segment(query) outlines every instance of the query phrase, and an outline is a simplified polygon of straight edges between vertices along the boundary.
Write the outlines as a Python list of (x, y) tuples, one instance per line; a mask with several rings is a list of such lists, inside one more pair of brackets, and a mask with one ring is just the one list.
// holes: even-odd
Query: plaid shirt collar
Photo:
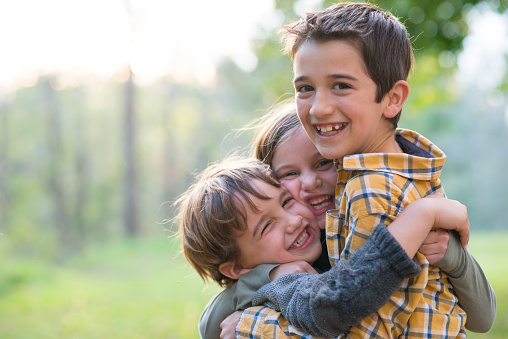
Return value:
[(357, 154), (344, 157), (342, 164), (336, 160), (336, 165), (339, 170), (354, 171), (367, 171), (388, 172), (396, 174), (409, 179), (422, 180), (433, 180), (439, 178), (446, 156), (439, 148), (424, 137), (413, 131), (402, 129), (396, 129), (396, 140), (405, 153), (377, 153)]

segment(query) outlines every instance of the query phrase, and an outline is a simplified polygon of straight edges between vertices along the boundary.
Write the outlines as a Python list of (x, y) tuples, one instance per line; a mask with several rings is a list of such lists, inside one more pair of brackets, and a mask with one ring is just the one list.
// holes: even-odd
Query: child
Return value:
[[(405, 27), (392, 15), (372, 5), (361, 3), (340, 3), (319, 12), (308, 14), (306, 18), (287, 26), (286, 48), (293, 60), (293, 71), (297, 110), (302, 126), (321, 154), (327, 159), (336, 159), (338, 170), (336, 193), (338, 213), (327, 225), (328, 252), (334, 266), (341, 260), (348, 259), (354, 251), (360, 248), (377, 227), (391, 224), (411, 202), (437, 192), (444, 194), (438, 177), (446, 157), (437, 147), (415, 132), (396, 129), (403, 105), (410, 91), (407, 82), (413, 57), (410, 42)], [(465, 337), (465, 313), (459, 306), (446, 274), (436, 266), (429, 264), (420, 252), (414, 257), (423, 269), (417, 277), (406, 280), (386, 305), (347, 332), (343, 337), (405, 337), (412, 338), (435, 337)], [(248, 324), (240, 324), (239, 330), (250, 328)]]
[[(257, 128), (257, 134), (252, 146), (252, 153), (258, 158), (270, 164), (281, 184), (287, 188), (295, 198), (308, 206), (314, 213), (320, 226), (324, 227), (324, 217), (325, 212), (312, 206), (312, 201), (328, 201), (330, 195), (334, 197), (333, 186), (337, 177), (336, 172), (328, 160), (322, 157), (305, 133), (298, 119), (294, 102), (287, 102), (280, 104), (273, 110), (257, 121), (250, 125), (247, 129)], [(478, 264), (468, 251), (462, 250), (455, 237), (451, 237), (449, 246), (445, 257), (437, 263), (441, 267), (452, 277), (450, 279), (461, 304), (468, 314), (467, 329), (476, 332), (486, 332), (491, 328), (495, 318), (496, 306), (495, 295), (483, 272)], [(443, 257), (444, 251), (440, 252), (435, 249), (443, 245), (432, 247), (432, 243), (437, 241), (429, 236), (430, 241), (419, 250), (427, 256), (429, 261), (434, 263)], [(253, 291), (247, 291), (249, 302), (256, 290), (261, 287), (263, 281), (270, 281), (266, 276), (264, 280), (258, 275), (259, 284), (250, 277), (250, 285)], [(259, 307), (245, 311), (260, 317)], [(207, 307), (207, 313), (213, 312), (213, 304)], [(284, 288), (280, 284), (270, 289)], [(202, 317), (201, 321), (206, 323), (207, 317)], [(272, 315), (272, 322), (274, 312), (264, 309)], [(263, 300), (262, 294), (258, 299)], [(298, 149), (298, 153), (291, 150)]]
[(297, 116), (294, 100), (289, 100), (280, 103), (259, 119), (252, 122), (246, 129), (254, 129), (256, 133), (251, 146), (251, 155), (271, 166), (278, 180), (291, 192), (295, 199), (299, 199), (311, 209), (316, 218), (321, 229), (325, 229), (326, 211), (334, 209), (335, 186), (337, 181), (337, 173), (332, 160), (324, 158), (317, 150), (304, 131)]
[[(241, 286), (233, 283), (261, 264), (274, 264), (301, 261), (311, 263), (321, 254), (321, 244), (319, 238), (319, 228), (312, 212), (294, 199), (289, 192), (277, 182), (268, 166), (256, 160), (247, 159), (243, 160), (227, 160), (204, 171), (198, 182), (192, 186), (179, 200), (180, 208), (181, 231), (185, 256), (203, 279), (209, 278), (228, 288), (222, 294), (221, 302), (234, 301), (231, 297)], [(349, 261), (329, 271), (337, 281), (351, 276), (346, 274), (341, 278), (342, 272), (358, 271), (365, 277), (379, 277), (374, 284), (355, 289), (352, 293), (363, 295), (369, 294), (371, 301), (367, 308), (363, 305), (355, 322), (380, 307), (400, 284), (403, 278), (417, 273), (419, 269), (411, 259), (435, 221), (436, 211), (440, 213), (441, 222), (461, 230), (468, 231), (468, 223), (464, 222), (465, 209), (456, 209), (456, 202), (448, 201), (444, 203), (421, 204), (420, 209), (425, 214), (430, 213), (427, 219), (433, 221), (417, 229), (403, 248), (398, 245), (396, 239), (405, 238), (407, 227), (399, 228), (395, 222), (387, 232), (384, 227)], [(460, 223), (450, 222), (442, 211), (443, 206), (452, 206), (451, 210), (459, 210), (459, 219), (452, 214)], [(218, 327), (206, 330), (205, 337), (217, 337)], [(347, 314), (354, 314), (354, 304), (349, 304)], [(228, 308), (222, 317), (233, 311)], [(409, 208), (407, 218), (413, 218)], [(409, 221), (401, 217), (400, 223)], [(395, 238), (391, 237), (390, 232), (394, 232)], [(214, 312), (213, 316), (221, 315)]]

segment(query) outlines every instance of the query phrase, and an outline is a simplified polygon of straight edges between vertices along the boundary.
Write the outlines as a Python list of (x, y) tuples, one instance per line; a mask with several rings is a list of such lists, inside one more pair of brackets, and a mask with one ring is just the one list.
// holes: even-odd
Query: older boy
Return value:
[[(373, 231), (381, 225), (389, 225), (409, 203), (435, 192), (444, 193), (438, 178), (446, 157), (437, 147), (415, 132), (396, 129), (403, 105), (409, 93), (407, 81), (413, 58), (410, 42), (405, 27), (392, 15), (372, 5), (361, 3), (340, 3), (319, 12), (308, 14), (306, 18), (286, 27), (286, 51), (290, 53), (294, 63), (294, 83), (298, 115), (308, 135), (325, 158), (336, 159), (338, 174), (336, 193), (338, 215), (327, 223), (328, 253), (333, 266), (337, 264), (363, 245)], [(422, 268), (422, 272), (415, 278), (406, 280), (386, 305), (347, 332), (343, 337), (364, 338), (368, 337), (379, 338), (395, 337), (414, 338), (446, 338), (465, 337), (465, 314), (459, 306), (446, 274), (437, 267), (429, 264), (421, 254), (417, 253), (415, 258)], [(263, 316), (260, 311), (252, 320), (245, 311), (237, 330), (241, 334), (256, 325)]]

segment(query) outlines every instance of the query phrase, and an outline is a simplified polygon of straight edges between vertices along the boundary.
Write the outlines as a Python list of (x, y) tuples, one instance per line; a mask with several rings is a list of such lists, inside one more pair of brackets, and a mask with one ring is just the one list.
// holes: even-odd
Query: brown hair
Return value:
[(274, 106), (264, 115), (259, 119), (255, 120), (250, 124), (256, 129), (256, 134), (251, 145), (251, 155), (263, 162), (271, 166), (275, 150), (281, 144), (294, 134), (299, 128), (303, 128), (299, 120), (296, 110), (296, 105), (293, 99), (282, 102)]
[(253, 158), (240, 158), (236, 156), (232, 156), (219, 163), (213, 164), (203, 171), (196, 181), (176, 202), (179, 207), (178, 217), (184, 256), (205, 282), (210, 278), (222, 286), (228, 286), (236, 280), (224, 276), (219, 270), (220, 264), (231, 261), (236, 261), (241, 254), (235, 239), (240, 233), (246, 230), (246, 209), (250, 208), (257, 213), (257, 209), (249, 196), (254, 196), (261, 199), (269, 199), (252, 185), (252, 181), (258, 179), (276, 187), (280, 186), (269, 166)]
[[(325, 42), (340, 39), (347, 40), (356, 46), (362, 55), (366, 70), (371, 79), (377, 84), (376, 102), (380, 102), (384, 95), (388, 93), (396, 82), (400, 80), (407, 80), (411, 71), (413, 60), (413, 54), (409, 35), (404, 25), (395, 16), (371, 4), (361, 3), (344, 2), (329, 7), (324, 10), (306, 14), (306, 18), (281, 27), (282, 37), (285, 42), (285, 52), (290, 55), (293, 61), (298, 48), (307, 41)], [(401, 112), (391, 119), (393, 126), (397, 127)]]

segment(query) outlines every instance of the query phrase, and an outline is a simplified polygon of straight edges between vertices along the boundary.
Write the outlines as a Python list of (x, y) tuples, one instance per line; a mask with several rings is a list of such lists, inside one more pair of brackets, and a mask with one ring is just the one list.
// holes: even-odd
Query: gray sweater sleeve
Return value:
[(496, 296), (486, 276), (478, 263), (467, 249), (462, 248), (458, 235), (454, 232), (450, 232), (450, 239), (448, 247), (444, 257), (435, 264), (447, 273), (450, 281), (454, 288), (454, 293), (457, 297), (461, 308), (467, 313), (466, 329), (473, 332), (486, 333), (492, 328), (496, 315)]
[(388, 302), (389, 298), (400, 286), (404, 278), (412, 277), (419, 273), (421, 269), (419, 265), (410, 258), (399, 244), (383, 225), (378, 225), (374, 230), (364, 245), (355, 251), (348, 260), (342, 260), (330, 270), (322, 274), (293, 273), (283, 276), (264, 286), (256, 293), (253, 299), (253, 305), (259, 305), (264, 304), (282, 312), (290, 324), (297, 327), (310, 334), (327, 337), (335, 337), (344, 332), (350, 327), (371, 314)]

